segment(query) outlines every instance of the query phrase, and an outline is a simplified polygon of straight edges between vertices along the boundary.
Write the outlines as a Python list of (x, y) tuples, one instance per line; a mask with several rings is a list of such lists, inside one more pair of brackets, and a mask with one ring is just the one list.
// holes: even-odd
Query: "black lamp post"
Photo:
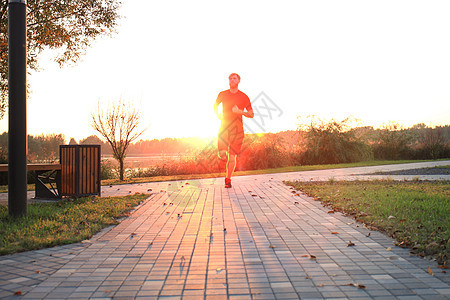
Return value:
[(27, 122), (26, 99), (26, 0), (9, 0), (8, 13), (8, 31), (9, 47), (8, 51), (9, 71), (8, 87), (9, 89), (9, 117), (8, 140), (8, 155), (9, 159), (8, 176), (8, 199), (9, 215), (16, 217), (27, 215), (27, 162), (26, 158), (27, 148)]

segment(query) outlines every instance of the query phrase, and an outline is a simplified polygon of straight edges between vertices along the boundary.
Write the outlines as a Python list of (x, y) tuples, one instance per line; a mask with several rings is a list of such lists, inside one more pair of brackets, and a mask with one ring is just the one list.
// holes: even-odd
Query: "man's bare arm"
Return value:
[(233, 113), (237, 114), (242, 115), (248, 118), (252, 118), (254, 117), (254, 113), (252, 109), (250, 109), (246, 111), (239, 109), (236, 104), (232, 109)]
[(223, 115), (219, 114), (218, 107), (220, 103), (221, 102), (217, 103), (219, 102), (215, 102), (214, 105), (214, 109), (215, 113), (220, 120), (222, 120), (222, 116)]
[(254, 117), (254, 113), (252, 109), (250, 109), (243, 113), (244, 116), (248, 118), (252, 118)]

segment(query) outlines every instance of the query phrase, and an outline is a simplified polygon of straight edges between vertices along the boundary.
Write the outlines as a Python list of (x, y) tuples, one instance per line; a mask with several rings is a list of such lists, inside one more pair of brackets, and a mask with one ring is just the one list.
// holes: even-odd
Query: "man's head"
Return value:
[(237, 73), (233, 73), (229, 75), (229, 82), (230, 88), (237, 88), (240, 81), (240, 77)]

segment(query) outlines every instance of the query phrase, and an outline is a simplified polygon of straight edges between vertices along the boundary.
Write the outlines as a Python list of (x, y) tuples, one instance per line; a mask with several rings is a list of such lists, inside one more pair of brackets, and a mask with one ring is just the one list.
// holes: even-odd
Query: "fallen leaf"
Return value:
[(361, 289), (365, 289), (367, 287), (365, 285), (357, 284), (355, 286)]
[(227, 231), (225, 227), (223, 230), (225, 233)]
[(316, 258), (316, 256), (312, 255), (310, 255), (310, 259), (313, 260), (317, 259)]
[(426, 247), (427, 248), (431, 248), (438, 247), (438, 244), (437, 243), (433, 241), (434, 242), (429, 243)]
[(20, 291), (18, 291), (13, 294), (15, 295), (22, 295), (22, 292)]
[(369, 232), (366, 236), (366, 237), (370, 237), (371, 233)]
[(40, 274), (40, 271), (36, 271), (37, 274)]
[(297, 201), (295, 201), (294, 204), (299, 204), (299, 202)]
[(250, 195), (253, 197), (257, 197), (257, 195), (255, 194)]
[(112, 291), (108, 290), (103, 291), (106, 293), (112, 293), (110, 292)]
[(148, 189), (147, 191), (152, 191), (152, 189)]
[(338, 232), (331, 232), (331, 234), (338, 234)]
[(163, 206), (166, 206), (167, 204), (168, 203), (163, 203)]
[(401, 219), (397, 222), (402, 223), (406, 221), (406, 219)]
[(391, 247), (389, 247), (385, 250), (387, 251), (391, 251), (392, 250)]
[(335, 213), (335, 211), (333, 210), (328, 211), (329, 214)]
[(300, 256), (302, 257), (308, 257), (310, 255), (305, 254), (303, 255)]
[(356, 245), (352, 242), (350, 240), (347, 246), (348, 247), (354, 246)]
[(269, 245), (270, 248), (275, 248), (275, 246), (273, 245)]
[(397, 217), (391, 215), (387, 218), (389, 219), (393, 219)]
[(434, 272), (432, 271), (430, 267), (428, 267), (428, 273), (433, 276), (434, 276)]
[(445, 269), (450, 269), (450, 267), (446, 265), (439, 265), (438, 268)]

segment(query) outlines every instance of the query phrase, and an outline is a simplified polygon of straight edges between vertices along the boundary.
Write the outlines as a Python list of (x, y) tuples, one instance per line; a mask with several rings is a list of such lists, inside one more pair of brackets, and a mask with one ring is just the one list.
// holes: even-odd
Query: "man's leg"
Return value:
[(224, 130), (221, 128), (218, 135), (218, 154), (219, 172), (225, 171), (228, 158), (228, 131)]
[(243, 141), (244, 135), (243, 131), (239, 132), (237, 128), (230, 139), (230, 143), (228, 155), (227, 170), (226, 169), (225, 187), (227, 188), (231, 188), (231, 177), (235, 169), (236, 165), (237, 155), (240, 153)]
[(219, 151), (218, 156), (218, 164), (219, 172), (222, 172), (226, 170), (227, 160), (227, 152), (225, 151)]
[(236, 164), (236, 159), (237, 155), (231, 154), (229, 154), (228, 157), (228, 159), (226, 171), (226, 178), (231, 179), (232, 173), (234, 172)]
[(222, 160), (227, 161), (227, 151), (225, 150), (220, 150), (218, 154), (219, 161), (220, 160)]

